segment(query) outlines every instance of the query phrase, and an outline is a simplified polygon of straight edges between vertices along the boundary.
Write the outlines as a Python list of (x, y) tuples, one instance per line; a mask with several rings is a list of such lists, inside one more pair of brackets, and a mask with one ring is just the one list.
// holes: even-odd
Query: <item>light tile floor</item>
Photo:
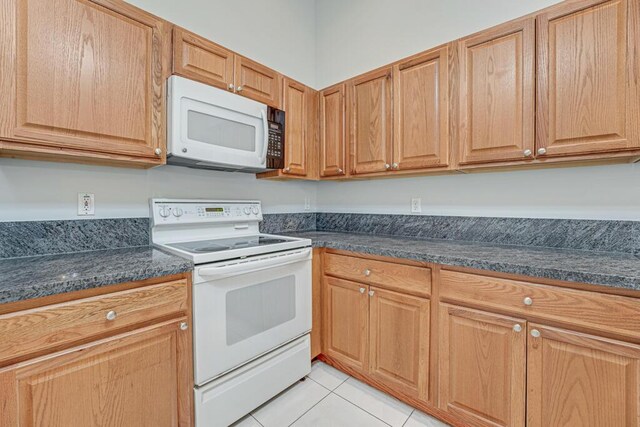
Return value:
[(409, 406), (398, 400), (359, 381), (321, 362), (314, 362), (311, 373), (305, 379), (292, 386), (235, 424), (234, 427), (353, 427), (446, 427), (447, 425)]

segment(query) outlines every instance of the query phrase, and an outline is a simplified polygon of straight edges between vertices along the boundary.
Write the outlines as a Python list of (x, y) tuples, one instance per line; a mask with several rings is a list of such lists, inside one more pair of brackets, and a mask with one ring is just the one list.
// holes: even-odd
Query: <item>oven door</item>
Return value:
[(268, 139), (268, 122), (266, 105), (217, 88), (176, 76), (172, 76), (169, 80), (170, 105), (169, 110), (169, 132), (168, 151), (171, 156), (190, 160), (196, 165), (208, 165), (244, 169), (265, 169)]
[(194, 360), (195, 384), (200, 386), (228, 371), (238, 367), (310, 331), (311, 327), (311, 248), (304, 248), (290, 251), (228, 262), (209, 264), (196, 268), (194, 275), (193, 299), (194, 313)]

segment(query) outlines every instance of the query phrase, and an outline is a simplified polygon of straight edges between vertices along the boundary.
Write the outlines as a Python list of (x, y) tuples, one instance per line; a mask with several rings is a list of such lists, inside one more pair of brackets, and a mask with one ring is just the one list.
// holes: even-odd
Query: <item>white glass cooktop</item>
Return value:
[(229, 250), (250, 248), (261, 247), (276, 244), (289, 242), (296, 240), (283, 237), (257, 235), (253, 236), (236, 237), (232, 238), (216, 239), (168, 244), (165, 246), (194, 254), (217, 252)]

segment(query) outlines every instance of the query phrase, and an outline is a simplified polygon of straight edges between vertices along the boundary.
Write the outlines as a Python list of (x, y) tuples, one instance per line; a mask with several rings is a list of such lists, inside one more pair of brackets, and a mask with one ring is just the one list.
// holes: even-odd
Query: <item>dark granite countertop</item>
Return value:
[(464, 267), (543, 278), (584, 283), (640, 291), (640, 258), (632, 254), (510, 245), (500, 245), (485, 243), (447, 240), (426, 240), (402, 237), (330, 232), (296, 232), (288, 235), (312, 239), (314, 247), (324, 247), (398, 258), (403, 258), (454, 266)]
[(192, 270), (193, 266), (191, 262), (180, 257), (166, 253), (148, 246), (138, 247), (30, 257), (0, 259), (0, 304), (116, 284), (182, 273)]

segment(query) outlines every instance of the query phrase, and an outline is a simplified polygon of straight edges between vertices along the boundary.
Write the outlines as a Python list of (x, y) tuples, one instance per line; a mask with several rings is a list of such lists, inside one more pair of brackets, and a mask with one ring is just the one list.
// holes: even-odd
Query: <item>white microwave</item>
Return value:
[(284, 112), (247, 98), (201, 83), (178, 76), (171, 76), (168, 80), (168, 142), (167, 163), (195, 168), (247, 172), (253, 173), (284, 167)]

